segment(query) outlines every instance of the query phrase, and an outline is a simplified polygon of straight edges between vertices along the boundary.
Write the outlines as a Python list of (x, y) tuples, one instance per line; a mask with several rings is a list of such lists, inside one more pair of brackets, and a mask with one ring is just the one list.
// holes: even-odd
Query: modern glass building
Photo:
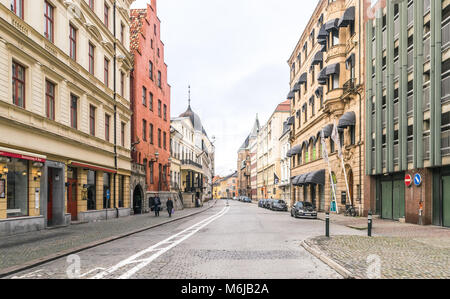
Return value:
[[(405, 0), (403, 1), (378, 1), (366, 15), (366, 171), (367, 176), (365, 195), (370, 198), (371, 209), (384, 218), (416, 223), (450, 226), (450, 51), (450, 20), (449, 1), (435, 0)], [(406, 184), (410, 177), (412, 186)]]

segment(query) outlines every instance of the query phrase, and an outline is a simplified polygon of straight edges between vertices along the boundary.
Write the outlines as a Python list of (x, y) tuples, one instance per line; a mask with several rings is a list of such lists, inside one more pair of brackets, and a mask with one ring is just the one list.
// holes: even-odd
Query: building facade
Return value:
[(157, 14), (157, 0), (152, 0), (146, 9), (131, 9), (131, 49), (134, 62), (134, 66), (131, 79), (132, 87), (131, 99), (133, 116), (132, 117), (132, 141), (134, 148), (132, 155), (133, 163), (144, 169), (146, 175), (145, 184), (141, 185), (138, 180), (133, 180), (133, 206), (135, 214), (148, 210), (154, 197), (159, 196), (164, 202), (170, 195), (170, 87), (167, 81), (167, 66), (164, 60), (164, 45), (161, 40), (160, 32), (161, 24)]
[(129, 179), (131, 174), (130, 153), (130, 121), (129, 74), (132, 66), (129, 50), (129, 9), (131, 1), (117, 1), (117, 6), (109, 0), (92, 2), (88, 1), (20, 1), (0, 0), (0, 67), (2, 71), (0, 77), (0, 164), (0, 234), (13, 234), (53, 226), (66, 225), (73, 221), (87, 221), (129, 215), (130, 209)]
[(285, 201), (290, 209), (295, 203), (292, 201), (291, 192), (291, 172), (290, 168), (291, 164), (290, 157), (287, 156), (287, 153), (291, 150), (290, 143), (290, 137), (291, 127), (290, 122), (294, 119), (291, 117), (283, 123), (283, 132), (279, 140), (281, 153), (280, 151), (281, 159), (280, 172), (281, 176), (279, 185), (281, 194), (281, 199)]
[[(379, 1), (366, 17), (366, 90), (367, 94), (366, 115), (366, 167), (367, 181), (366, 196), (371, 199), (369, 207), (383, 218), (410, 222), (450, 227), (450, 194), (448, 190), (450, 185), (450, 137), (450, 105), (448, 105), (450, 97), (450, 2), (437, 0), (417, 1), (412, 0), (395, 3), (388, 1)], [(413, 180), (412, 186), (406, 187), (405, 178), (409, 174)], [(421, 185), (415, 183), (415, 179), (419, 174), (422, 179)]]
[[(288, 62), (291, 69), (291, 91), (288, 96), (292, 101), (291, 114), (294, 118), (291, 133), (291, 149), (287, 156), (291, 156), (292, 202), (308, 201), (313, 203), (320, 212), (329, 210), (332, 197), (331, 181), (336, 185), (339, 212), (345, 211), (346, 206), (353, 205), (360, 214), (370, 209), (362, 194), (364, 178), (364, 85), (364, 32), (362, 13), (370, 2), (359, 0), (320, 0)], [(335, 125), (339, 128), (344, 164), (338, 156), (337, 148), (330, 136)], [(326, 139), (326, 146), (330, 163), (330, 169), (322, 154), (321, 137), (322, 130)], [(344, 177), (348, 178), (348, 188)]]
[(259, 199), (266, 198), (281, 199), (280, 183), (281, 171), (281, 155), (280, 138), (283, 133), (284, 128), (283, 124), (290, 116), (290, 101), (288, 100), (279, 104), (265, 125), (260, 128), (257, 139), (258, 144), (257, 155), (257, 192)]
[(238, 172), (236, 172), (232, 174), (219, 179), (215, 181), (214, 186), (214, 198), (217, 199), (231, 199), (235, 197), (240, 196), (238, 193)]
[(210, 140), (202, 124), (200, 117), (192, 110), (189, 99), (188, 109), (178, 117), (171, 120), (172, 127), (182, 135), (178, 138), (173, 140), (173, 156), (180, 161), (180, 173), (178, 179), (184, 207), (199, 207), (206, 201), (212, 199), (213, 195), (213, 180), (215, 168), (215, 149), (213, 144)]

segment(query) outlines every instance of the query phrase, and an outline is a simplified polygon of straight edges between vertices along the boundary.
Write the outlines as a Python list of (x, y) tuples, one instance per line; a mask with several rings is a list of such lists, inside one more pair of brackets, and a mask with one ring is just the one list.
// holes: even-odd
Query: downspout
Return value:
[[(359, 188), (358, 193), (360, 206), (362, 203), (362, 177), (363, 173), (362, 168), (362, 117), (362, 98), (360, 93), (358, 91), (359, 99), (359, 153)], [(365, 2), (361, 1), (360, 1), (358, 5), (359, 5), (359, 13), (358, 11), (359, 17), (359, 34), (358, 32), (359, 38), (358, 36), (359, 45), (358, 49), (359, 53), (359, 60), (360, 62), (358, 67), (359, 69), (359, 81), (361, 81), (362, 74), (361, 69), (361, 48), (362, 44), (361, 39), (361, 28), (362, 30), (361, 22), (363, 19), (361, 13), (361, 6)], [(360, 86), (362, 82), (359, 82), (358, 86)]]
[(116, 172), (114, 174), (113, 187), (114, 201), (113, 199), (114, 207), (116, 210), (117, 218), (119, 218), (119, 211), (117, 207), (116, 200), (116, 183), (118, 166), (117, 151), (117, 88), (116, 84), (117, 70), (117, 49), (116, 26), (116, 12), (117, 6), (116, 1), (114, 1), (113, 18), (113, 24), (114, 46), (114, 57), (113, 62), (114, 66), (113, 67), (114, 71), (113, 78), (113, 86), (114, 108), (114, 164)]

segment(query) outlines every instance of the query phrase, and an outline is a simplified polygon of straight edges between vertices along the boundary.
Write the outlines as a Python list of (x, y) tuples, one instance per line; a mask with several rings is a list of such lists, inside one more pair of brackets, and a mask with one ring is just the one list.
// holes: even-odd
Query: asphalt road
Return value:
[[(104, 279), (117, 278), (126, 279), (130, 278), (167, 279), (281, 279), (314, 278), (342, 278), (339, 274), (314, 257), (300, 246), (301, 241), (307, 238), (324, 234), (324, 222), (319, 220), (297, 219), (291, 218), (288, 212), (274, 212), (259, 208), (255, 205), (231, 201), (228, 208), (225, 201), (221, 201), (211, 210), (196, 216), (147, 231), (69, 256), (14, 275), (8, 278), (25, 278), (32, 279), (55, 278), (93, 278)], [(354, 230), (340, 225), (331, 225), (332, 234), (359, 234)]]

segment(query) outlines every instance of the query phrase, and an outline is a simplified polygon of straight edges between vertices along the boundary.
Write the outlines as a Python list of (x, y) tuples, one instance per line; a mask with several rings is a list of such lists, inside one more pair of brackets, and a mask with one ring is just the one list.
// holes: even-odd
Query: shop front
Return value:
[(45, 219), (41, 212), (41, 188), (42, 170), (43, 166), (46, 161), (46, 157), (41, 155), (31, 153), (7, 148), (0, 147), (0, 235), (9, 235), (33, 231), (40, 230), (45, 228)]

